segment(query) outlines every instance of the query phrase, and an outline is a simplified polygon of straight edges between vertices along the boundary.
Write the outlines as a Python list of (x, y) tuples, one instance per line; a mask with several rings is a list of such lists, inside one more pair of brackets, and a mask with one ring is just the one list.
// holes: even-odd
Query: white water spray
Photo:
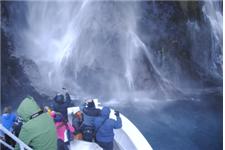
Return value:
[[(86, 1), (64, 2), (60, 1), (36, 2), (26, 2), (27, 9), (25, 13), (25, 17), (26, 23), (22, 29), (16, 30), (20, 38), (16, 39), (15, 44), (17, 44), (16, 48), (15, 55), (32, 61), (35, 63), (23, 63), (24, 69), (32, 83), (38, 92), (51, 95), (65, 87), (74, 95), (93, 97), (107, 97), (113, 99), (128, 99), (132, 98), (137, 99), (149, 99), (151, 96), (155, 98), (172, 95), (177, 97), (178, 93), (182, 93), (182, 87), (183, 83), (176, 79), (179, 75), (175, 74), (184, 68), (179, 67), (179, 62), (174, 62), (168, 68), (156, 62), (158, 55), (151, 49), (151, 45), (144, 42), (138, 34), (140, 19), (141, 11), (140, 3), (136, 2), (95, 1), (90, 1)], [(213, 20), (211, 16), (221, 17), (217, 14), (212, 16), (206, 6), (205, 11), (209, 15), (206, 15), (209, 20)], [(220, 45), (220, 29), (213, 34)], [(216, 23), (210, 22), (213, 28), (220, 24), (217, 18)], [(156, 36), (162, 35), (146, 35), (148, 38), (147, 42)], [(173, 77), (170, 76), (171, 67), (173, 72)], [(148, 27), (151, 28), (151, 23), (154, 24), (153, 20)], [(167, 63), (166, 61), (161, 63)]]
[[(39, 69), (41, 76), (40, 78), (31, 78), (32, 83), (35, 88), (41, 92), (49, 92), (62, 89), (61, 88), (65, 86), (77, 91), (86, 93), (81, 89), (85, 86), (92, 86), (92, 84), (99, 84), (92, 88), (94, 88), (102, 86), (107, 87), (115, 92), (126, 91), (134, 88), (134, 79), (133, 75), (135, 71), (134, 64), (139, 52), (139, 48), (133, 40), (132, 42), (133, 36), (130, 32), (136, 32), (136, 17), (138, 14), (135, 3), (111, 2), (94, 2), (86, 1), (82, 2), (30, 2), (27, 4), (28, 8), (26, 18), (28, 25), (20, 34), (22, 39), (22, 47), (16, 51), (16, 56), (23, 56), (34, 61)], [(95, 83), (87, 83), (90, 82), (94, 82), (91, 80), (99, 80)], [(31, 70), (27, 70), (28, 77)], [(95, 89), (86, 89), (91, 91), (95, 91)], [(78, 82), (84, 82), (87, 80), (85, 84)], [(88, 76), (89, 80), (84, 76)]]

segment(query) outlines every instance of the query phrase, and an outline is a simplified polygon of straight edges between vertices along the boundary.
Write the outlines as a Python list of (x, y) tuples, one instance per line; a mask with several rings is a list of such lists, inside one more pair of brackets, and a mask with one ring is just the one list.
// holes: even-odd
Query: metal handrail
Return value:
[(1, 123), (0, 125), (0, 130), (4, 133), (6, 134), (19, 144), (20, 150), (25, 150), (23, 149), (29, 150), (33, 150), (28, 146), (22, 141), (17, 137), (9, 131), (3, 126), (2, 125)]
[(14, 148), (10, 145), (1, 139), (0, 138), (0, 143), (4, 145), (6, 147), (11, 150), (14, 150)]

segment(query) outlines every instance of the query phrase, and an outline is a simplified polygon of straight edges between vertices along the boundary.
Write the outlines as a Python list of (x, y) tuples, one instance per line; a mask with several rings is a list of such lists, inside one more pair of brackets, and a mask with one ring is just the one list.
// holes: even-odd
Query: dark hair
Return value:
[(92, 101), (87, 103), (87, 106), (90, 108), (95, 108), (95, 103), (93, 101), (92, 99)]
[(11, 113), (12, 108), (10, 107), (12, 106), (8, 106), (4, 108), (3, 113)]
[(60, 103), (60, 104), (64, 103), (64, 95), (60, 94), (57, 94), (54, 98), (55, 102)]

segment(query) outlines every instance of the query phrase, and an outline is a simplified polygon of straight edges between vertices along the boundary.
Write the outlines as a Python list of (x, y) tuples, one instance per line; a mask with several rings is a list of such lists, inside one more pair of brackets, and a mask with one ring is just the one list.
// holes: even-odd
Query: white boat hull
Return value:
[[(114, 142), (115, 144), (114, 149), (123, 150), (152, 150), (152, 148), (148, 142), (138, 129), (136, 128), (134, 124), (130, 121), (122, 114), (120, 114), (120, 116), (122, 120), (122, 127), (123, 128), (114, 130), (115, 135), (114, 139), (115, 141)], [(80, 148), (83, 150), (100, 150), (101, 148), (95, 143), (88, 142), (76, 140), (75, 139), (72, 143), (71, 141), (70, 149), (73, 150)], [(69, 108), (68, 109), (68, 118), (71, 123), (71, 114), (76, 112), (79, 111), (79, 107), (71, 107)], [(116, 119), (113, 113), (115, 111), (111, 110), (110, 118)]]

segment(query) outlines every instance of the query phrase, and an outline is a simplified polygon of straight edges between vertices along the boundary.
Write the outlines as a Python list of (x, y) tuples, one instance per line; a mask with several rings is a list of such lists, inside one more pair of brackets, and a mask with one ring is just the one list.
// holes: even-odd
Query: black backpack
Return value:
[(87, 126), (83, 127), (83, 139), (86, 141), (92, 142), (92, 141), (94, 138), (95, 134), (95, 130), (94, 126)]

